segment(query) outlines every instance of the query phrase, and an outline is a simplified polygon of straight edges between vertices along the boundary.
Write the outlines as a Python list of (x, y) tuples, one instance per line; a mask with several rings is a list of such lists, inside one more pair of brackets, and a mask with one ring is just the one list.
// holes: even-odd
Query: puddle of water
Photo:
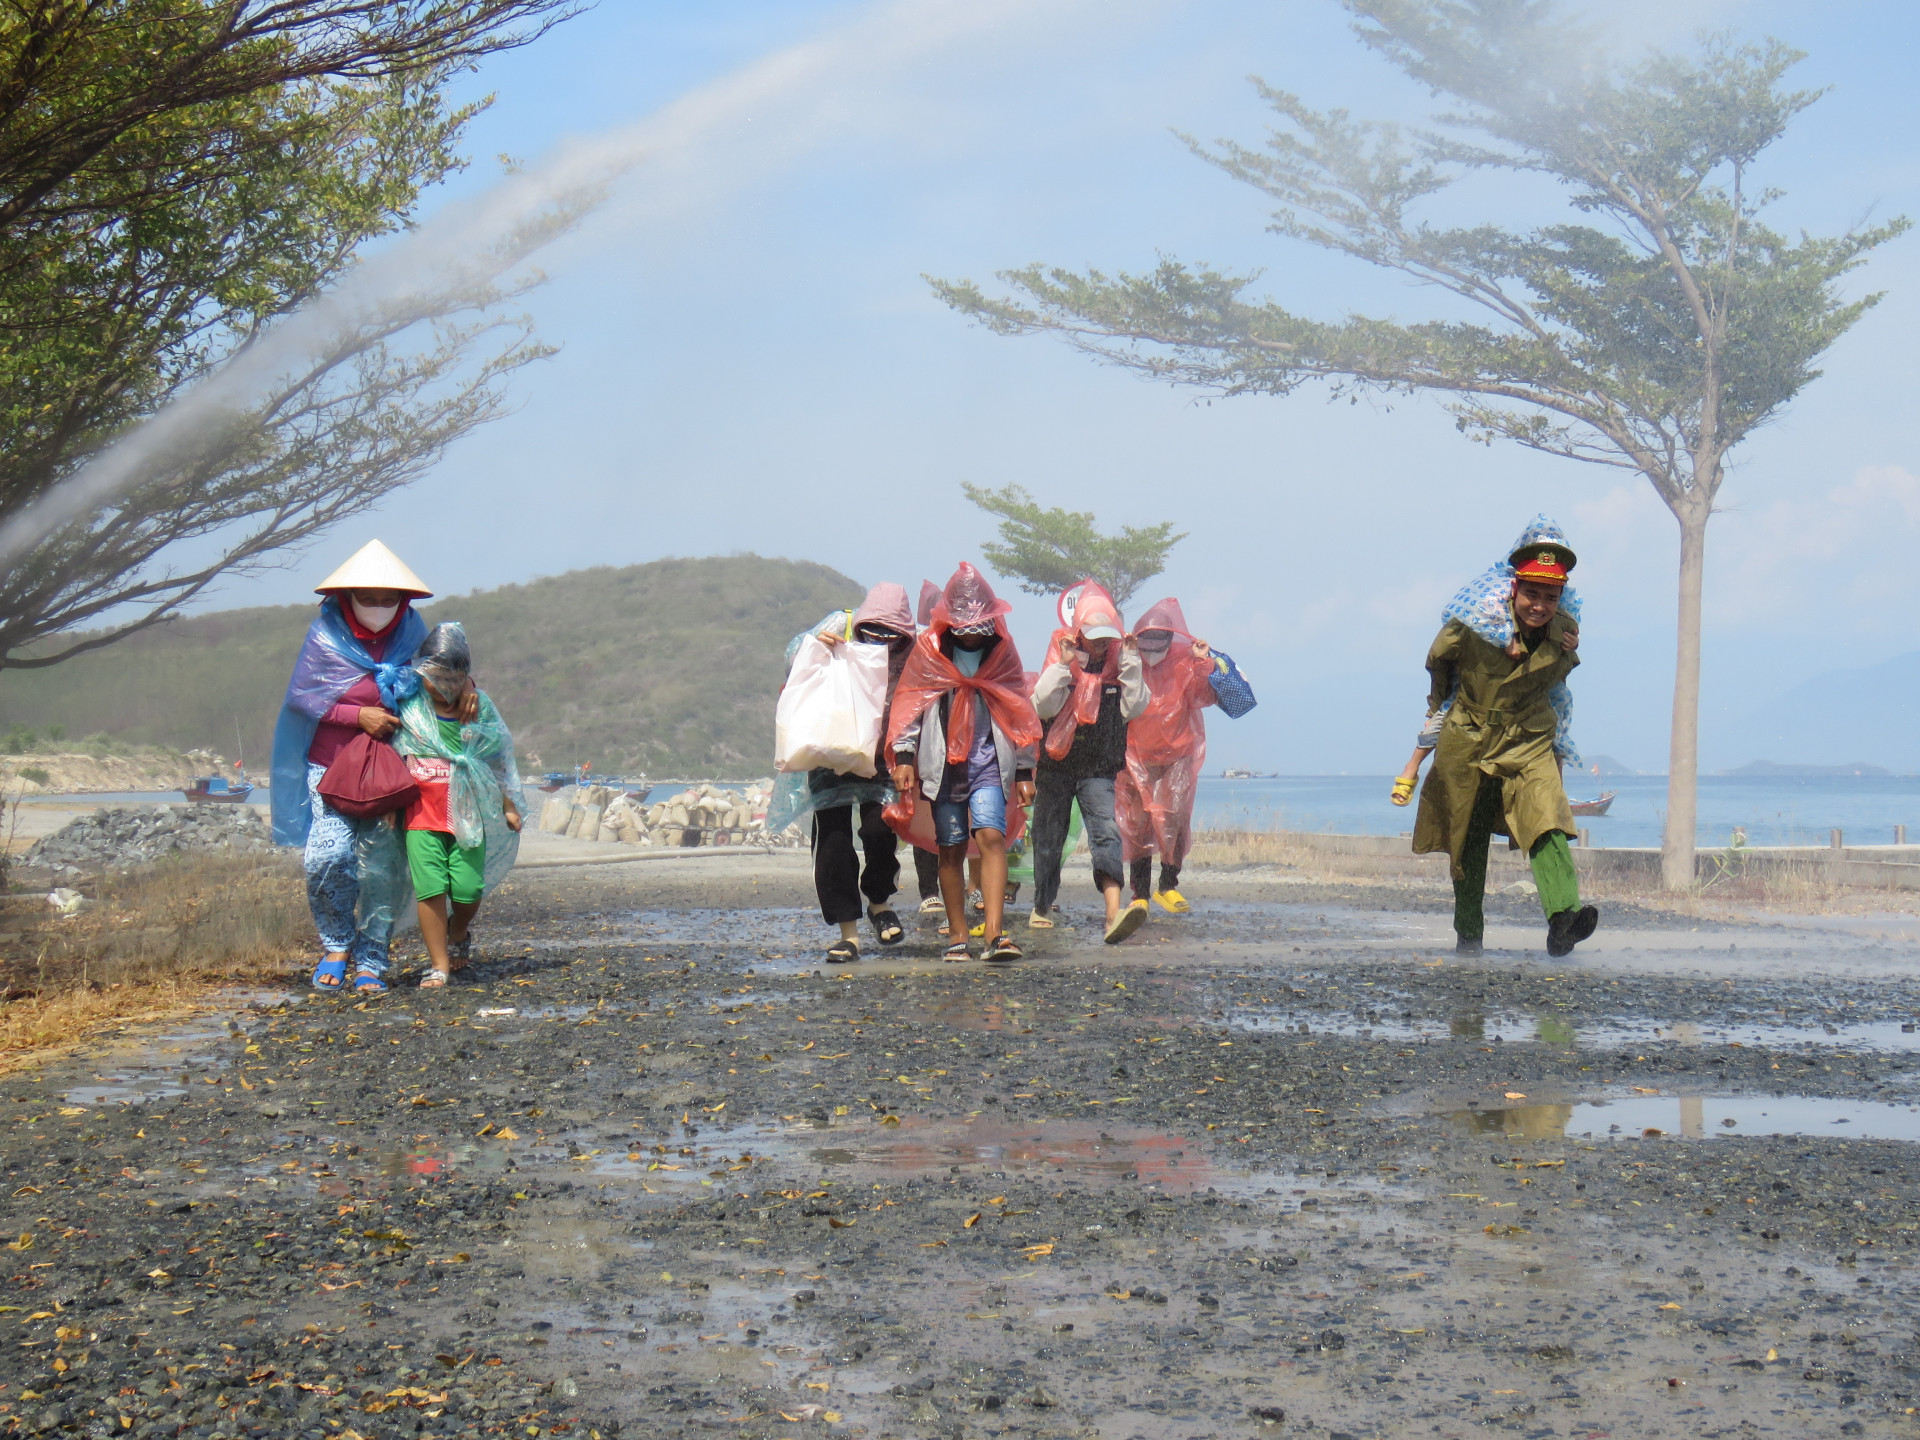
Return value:
[(1200, 1144), (1174, 1134), (1133, 1127), (1070, 1121), (1012, 1124), (983, 1117), (969, 1122), (916, 1121), (905, 1117), (898, 1128), (864, 1128), (837, 1144), (815, 1145), (801, 1152), (818, 1166), (902, 1173), (930, 1173), (957, 1165), (980, 1166), (1011, 1173), (1041, 1173), (1110, 1182), (1132, 1181), (1170, 1193), (1193, 1193), (1226, 1178), (1206, 1157)]
[(1450, 1112), (1447, 1119), (1470, 1132), (1519, 1139), (1591, 1138), (1596, 1139), (1680, 1138), (1689, 1139), (1779, 1135), (1920, 1141), (1920, 1106), (1801, 1096), (1738, 1096), (1637, 1096), (1566, 1103), (1467, 1109)]
[(1831, 1048), (1871, 1051), (1920, 1051), (1920, 1024), (1891, 1021), (1836, 1026), (1828, 1023), (1800, 1025), (1741, 1022), (1655, 1022), (1625, 1017), (1580, 1021), (1557, 1015), (1459, 1013), (1446, 1019), (1393, 1017), (1349, 1012), (1240, 1010), (1228, 1013), (1232, 1025), (1250, 1030), (1343, 1038), (1428, 1043), (1450, 1039), (1483, 1043), (1540, 1043), (1566, 1049), (1615, 1050), (1665, 1044), (1688, 1046), (1734, 1045), (1768, 1050)]
[(231, 1068), (236, 1037), (243, 1036), (252, 1011), (298, 1002), (305, 997), (272, 991), (235, 991), (221, 997), (233, 1006), (232, 1010), (199, 1016), (189, 1023), (162, 1031), (118, 1037), (105, 1043), (89, 1057), (92, 1083), (76, 1085), (63, 1093), (67, 1104), (88, 1106), (143, 1105), (185, 1094), (188, 1083)]

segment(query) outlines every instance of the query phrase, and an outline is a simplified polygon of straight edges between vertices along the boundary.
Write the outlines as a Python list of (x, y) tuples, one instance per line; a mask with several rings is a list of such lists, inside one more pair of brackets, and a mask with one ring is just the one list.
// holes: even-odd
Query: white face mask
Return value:
[(351, 601), (354, 614), (363, 627), (375, 633), (382, 631), (394, 620), (400, 609), (400, 604), (374, 607), (364, 605), (356, 599)]

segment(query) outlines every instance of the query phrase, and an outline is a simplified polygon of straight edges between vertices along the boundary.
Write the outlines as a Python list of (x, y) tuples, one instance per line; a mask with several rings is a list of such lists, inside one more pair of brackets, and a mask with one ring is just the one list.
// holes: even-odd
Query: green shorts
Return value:
[(447, 894), (456, 904), (469, 904), (481, 900), (484, 883), (485, 845), (469, 848), (457, 846), (451, 833), (428, 830), (408, 830), (406, 834), (406, 850), (416, 898), (424, 900)]

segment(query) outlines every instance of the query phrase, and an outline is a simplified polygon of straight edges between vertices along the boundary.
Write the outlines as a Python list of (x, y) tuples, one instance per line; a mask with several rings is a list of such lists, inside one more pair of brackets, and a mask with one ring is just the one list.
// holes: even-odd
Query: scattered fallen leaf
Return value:
[(973, 1228), (981, 1218), (981, 1213), (975, 1212), (966, 1218), (963, 1222), (963, 1228)]
[(516, 1140), (521, 1137), (509, 1127), (504, 1126), (495, 1132), (494, 1138), (501, 1140)]
[(1523, 1100), (1529, 1097), (1523, 1092), (1504, 1092), (1504, 1098), (1508, 1100)]
[(857, 1220), (843, 1220), (838, 1217), (830, 1216), (829, 1221), (830, 1228), (836, 1229), (843, 1228), (850, 1228), (857, 1224)]

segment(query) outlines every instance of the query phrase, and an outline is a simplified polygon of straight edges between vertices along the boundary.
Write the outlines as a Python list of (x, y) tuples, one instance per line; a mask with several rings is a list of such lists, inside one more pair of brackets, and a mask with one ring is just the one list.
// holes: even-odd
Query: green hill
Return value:
[[(771, 767), (773, 710), (789, 638), (832, 608), (858, 603), (863, 588), (822, 565), (745, 555), (596, 568), (428, 603), (426, 619), (463, 621), (474, 649), (476, 674), (513, 728), (523, 762), (536, 755), (542, 768), (565, 769), (585, 760), (604, 772), (733, 778), (766, 774)], [(103, 732), (125, 742), (234, 752), (237, 726), (250, 772), (263, 773), (284, 687), (313, 611), (305, 605), (221, 611), (182, 619), (42, 671), (0, 671), (0, 729), (63, 726), (68, 736)]]

